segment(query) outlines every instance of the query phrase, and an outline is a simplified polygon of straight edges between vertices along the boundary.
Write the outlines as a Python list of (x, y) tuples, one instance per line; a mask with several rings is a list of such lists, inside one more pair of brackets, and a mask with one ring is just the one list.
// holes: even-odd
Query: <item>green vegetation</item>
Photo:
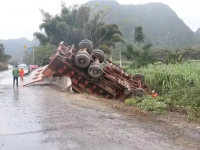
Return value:
[(0, 62), (0, 71), (3, 71), (8, 69), (7, 65), (4, 63)]
[(87, 6), (91, 6), (93, 9), (97, 3), (99, 7), (104, 7), (106, 6), (110, 8), (111, 15), (107, 18), (106, 23), (114, 23), (118, 25), (121, 32), (122, 32), (124, 39), (129, 42), (133, 42), (134, 38), (134, 31), (133, 29), (137, 26), (143, 26), (143, 33), (146, 35), (143, 43), (147, 44), (152, 43), (153, 47), (160, 48), (166, 48), (164, 47), (172, 48), (185, 47), (191, 45), (195, 45), (200, 44), (200, 37), (199, 39), (194, 35), (198, 33), (194, 33), (177, 15), (170, 7), (162, 3), (152, 3), (141, 5), (121, 5), (115, 1), (100, 1), (96, 2), (88, 2)]
[(173, 64), (165, 65), (167, 64), (155, 65), (150, 65), (146, 67), (143, 67), (139, 69), (129, 69), (128, 72), (132, 74), (137, 73), (141, 73), (145, 75), (146, 79), (146, 81), (149, 85), (151, 89), (156, 91), (159, 95), (159, 97), (155, 98), (145, 97), (144, 100), (138, 103), (137, 106), (147, 110), (151, 110), (151, 108), (154, 104), (155, 102), (162, 105), (162, 106), (166, 105), (166, 107), (157, 107), (156, 104), (155, 104), (155, 108), (152, 108), (153, 111), (158, 110), (163, 110), (180, 111), (188, 114), (188, 119), (194, 119), (190, 117), (193, 116), (194, 117), (200, 118), (199, 111), (200, 113), (200, 64), (196, 63), (191, 63), (185, 62), (182, 64)]
[(16, 39), (12, 39), (4, 40), (0, 39), (0, 43), (2, 43), (3, 44), (5, 49), (5, 53), (11, 56), (13, 58), (10, 60), (14, 61), (21, 62), (23, 61), (24, 51), (23, 47), (24, 45), (29, 46), (35, 46), (39, 45), (39, 41), (35, 39), (35, 38), (31, 41), (26, 38), (20, 38)]
[(10, 58), (11, 60), (11, 56), (4, 53), (4, 45), (2, 44), (0, 44), (0, 71), (9, 69), (7, 67), (7, 63)]
[(148, 64), (152, 64), (156, 61), (150, 53), (150, 49), (152, 45), (150, 44), (146, 44), (148, 45), (144, 45), (142, 48), (134, 46), (135, 45), (127, 45), (127, 50), (124, 52), (121, 53), (126, 57), (127, 60), (132, 61), (131, 67), (134, 68), (138, 68), (143, 66), (147, 66)]
[[(200, 64), (186, 60), (196, 59), (194, 60), (200, 59), (200, 49), (198, 46), (194, 47), (188, 46), (198, 42), (197, 35), (186, 26), (169, 7), (163, 4), (150, 4), (128, 7), (119, 5), (116, 1), (106, 2), (106, 7), (103, 2), (94, 5), (89, 3), (80, 7), (75, 5), (72, 7), (66, 7), (65, 4), (62, 4), (61, 14), (53, 16), (43, 10), (41, 10), (43, 17), (43, 22), (40, 26), (40, 29), (45, 31), (45, 34), (38, 32), (33, 34), (39, 39), (41, 46), (37, 47), (35, 53), (35, 58), (39, 65), (46, 65), (48, 62), (48, 58), (54, 48), (62, 41), (63, 41), (70, 45), (75, 44), (75, 47), (78, 47), (79, 42), (83, 39), (87, 38), (93, 42), (94, 48), (100, 48), (109, 56), (113, 57), (115, 60), (119, 60), (119, 54), (122, 54), (123, 59), (122, 66), (124, 68), (131, 74), (138, 73), (142, 73), (146, 76), (146, 81), (149, 85), (151, 89), (156, 91), (159, 95), (159, 97), (154, 98), (147, 96), (141, 99), (132, 99), (126, 100), (127, 104), (136, 106), (149, 111), (160, 113), (167, 110), (174, 111), (179, 111), (187, 113), (188, 119), (199, 118), (200, 106)], [(110, 16), (110, 12), (116, 11), (118, 16)], [(26, 55), (29, 62), (32, 58), (32, 55)], [(180, 47), (180, 49), (174, 49), (174, 47)], [(124, 37), (125, 41), (122, 38), (122, 32)]]
[(143, 30), (142, 26), (136, 26), (135, 29), (135, 35), (134, 33), (135, 37), (135, 42), (136, 42), (140, 45), (142, 43), (144, 43), (145, 35), (143, 34)]
[[(58, 46), (61, 41), (63, 41), (69, 45), (74, 45), (78, 50), (78, 45), (80, 41), (84, 39), (90, 39), (93, 43), (94, 49), (99, 49), (103, 50), (106, 55), (111, 55), (111, 49), (115, 49), (115, 45), (118, 43), (124, 43), (124, 40), (122, 38), (122, 34), (118, 28), (117, 24), (106, 24), (105, 19), (109, 13), (109, 8), (105, 7), (98, 11), (94, 11), (90, 9), (90, 7), (83, 6), (79, 6), (75, 5), (71, 7), (66, 7), (64, 3), (62, 3), (61, 14), (56, 14), (58, 15), (53, 16), (49, 13), (42, 10), (41, 11), (43, 18), (43, 23), (39, 26), (41, 30), (45, 30), (45, 33), (37, 32), (34, 33), (35, 37), (39, 40), (41, 45), (36, 50), (35, 56), (36, 58), (35, 63), (39, 63), (39, 65), (44, 65), (48, 63), (47, 59), (51, 53), (54, 46)], [(32, 54), (26, 51), (25, 53), (24, 60), (27, 64), (32, 64)]]
[(5, 51), (4, 46), (3, 44), (0, 44), (0, 62), (5, 63), (9, 62), (7, 61), (11, 59), (11, 56), (4, 53), (4, 49)]
[(47, 65), (49, 62), (49, 58), (55, 48), (55, 47), (54, 45), (50, 45), (48, 42), (48, 44), (41, 46), (43, 45), (36, 47), (35, 52), (35, 63), (36, 61), (38, 65), (41, 66)]
[(199, 29), (195, 32), (195, 36), (200, 40), (200, 28), (197, 28)]
[(145, 34), (144, 36), (142, 28), (143, 27), (139, 26), (135, 28), (135, 42), (139, 44), (139, 46), (130, 44), (129, 43), (126, 47), (126, 51), (122, 52), (122, 54), (127, 60), (132, 61), (132, 64), (130, 66), (133, 68), (138, 68), (143, 66), (147, 66), (148, 64), (152, 64), (156, 61), (150, 53), (150, 50), (152, 46), (151, 44), (147, 44), (141, 47), (141, 43), (144, 43)]
[(157, 114), (159, 114), (165, 111), (166, 111), (167, 107), (167, 105), (163, 102), (159, 101), (159, 98), (155, 98), (148, 96), (147, 97), (140, 99), (142, 98), (138, 99), (138, 98), (133, 99), (129, 99), (125, 100), (125, 104), (126, 104), (139, 107), (140, 108), (148, 111), (152, 111)]
[(35, 36), (39, 39), (41, 44), (44, 45), (48, 43), (52, 45), (59, 45), (60, 42), (63, 41), (70, 45), (74, 44), (78, 49), (78, 45), (80, 41), (86, 38), (92, 41), (93, 43), (94, 48), (99, 48), (103, 50), (106, 54), (110, 54), (110, 49), (111, 47), (115, 48), (115, 43), (120, 42), (124, 43), (123, 42), (125, 41), (121, 38), (122, 34), (119, 30), (117, 25), (115, 24), (106, 24), (104, 20), (105, 20), (105, 18), (109, 12), (109, 8), (105, 7), (100, 10), (96, 12), (95, 12), (89, 8), (91, 7), (73, 5), (75, 6), (71, 7), (66, 7), (64, 3), (62, 3), (61, 15), (57, 15), (53, 16), (43, 10), (41, 10), (41, 12), (43, 16), (43, 22), (40, 26), (41, 31), (43, 28), (45, 32), (45, 34), (38, 32), (34, 33)]
[[(98, 11), (109, 12), (104, 18), (104, 21), (106, 25), (116, 24), (118, 28), (114, 28), (121, 31), (124, 41), (129, 44), (134, 42), (134, 28), (137, 26), (143, 26), (143, 32), (145, 35), (144, 43), (147, 44), (151, 43), (153, 47), (158, 49), (158, 51), (162, 52), (166, 49), (179, 48), (185, 47), (191, 45), (196, 45), (200, 46), (200, 29), (196, 31), (196, 33), (189, 29), (185, 23), (175, 14), (173, 10), (166, 5), (161, 3), (154, 3), (142, 5), (121, 5), (115, 1), (103, 1), (93, 2), (89, 1), (85, 6), (90, 7), (90, 11), (82, 6), (80, 12), (78, 7), (73, 7), (61, 10), (63, 11), (57, 15), (53, 16), (45, 11), (42, 11), (42, 15), (44, 15), (44, 20), (40, 27), (44, 29), (45, 35), (40, 33), (36, 33), (36, 34), (40, 40), (41, 44), (48, 43), (55, 45), (54, 43), (58, 43), (63, 40), (69, 44), (73, 43), (72, 40), (78, 41), (82, 39), (83, 36), (81, 31), (82, 29), (77, 25), (84, 20), (89, 16), (84, 13), (89, 12), (91, 16), (90, 20)], [(20, 62), (22, 61), (23, 54), (22, 54), (24, 50), (21, 48), (25, 45), (30, 46), (38, 46), (39, 43), (35, 38), (32, 42), (25, 38), (21, 38), (19, 39), (0, 40), (0, 43), (3, 43), (6, 48), (5, 52), (12, 56), (13, 60)], [(106, 46), (108, 43), (105, 45), (103, 41), (99, 42), (104, 45), (100, 48), (102, 48), (108, 55), (111, 49), (112, 53), (113, 60), (119, 60), (119, 51), (125, 51), (126, 47), (118, 44), (115, 42), (115, 47), (112, 51), (112, 47)], [(86, 28), (89, 34), (92, 29), (89, 25), (92, 24), (86, 20), (86, 24), (90, 23)], [(70, 21), (75, 18), (79, 18), (72, 27), (73, 21)], [(79, 13), (82, 17), (77, 17)], [(116, 37), (112, 39), (116, 42)], [(95, 42), (94, 38), (95, 36), (92, 37)]]
[(41, 45), (37, 47), (33, 48), (36, 50), (34, 50), (35, 56), (35, 61), (33, 64), (33, 53), (28, 51), (28, 50), (25, 51), (24, 58), (24, 62), (29, 65), (34, 64), (38, 64), (36, 65), (42, 66), (47, 65), (49, 62), (49, 58), (53, 52), (53, 51), (55, 48), (55, 46), (54, 45), (50, 45), (48, 42), (46, 45)]

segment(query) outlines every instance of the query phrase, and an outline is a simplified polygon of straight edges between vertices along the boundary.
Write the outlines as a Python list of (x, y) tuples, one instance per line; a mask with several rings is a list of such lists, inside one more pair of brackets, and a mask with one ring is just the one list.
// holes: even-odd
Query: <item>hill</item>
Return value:
[(196, 36), (199, 40), (200, 38), (200, 27), (195, 33)]
[(112, 16), (109, 16), (106, 20), (107, 23), (116, 23), (119, 27), (123, 34), (124, 38), (133, 43), (134, 37), (134, 30), (135, 26), (141, 25), (143, 27), (144, 33), (146, 37), (145, 39), (145, 43), (150, 43), (154, 45), (152, 46), (159, 47), (183, 47), (191, 45), (195, 43), (197, 39), (194, 33), (177, 15), (170, 7), (162, 3), (152, 3), (141, 5), (121, 5), (116, 1), (106, 0), (108, 1), (102, 0), (97, 0), (91, 1), (85, 4), (93, 9), (97, 10), (97, 5), (99, 9), (106, 6), (110, 7)]
[(195, 33), (195, 35), (197, 39), (197, 45), (200, 46), (200, 27)]
[(17, 61), (20, 63), (21, 61), (22, 63), (24, 52), (23, 46), (25, 45), (28, 46), (35, 46), (39, 45), (39, 41), (35, 39), (34, 39), (31, 41), (26, 38), (20, 38), (18, 39), (12, 39), (4, 40), (0, 40), (0, 44), (1, 43), (4, 45), (5, 49), (5, 53), (10, 55), (12, 56), (12, 60)]

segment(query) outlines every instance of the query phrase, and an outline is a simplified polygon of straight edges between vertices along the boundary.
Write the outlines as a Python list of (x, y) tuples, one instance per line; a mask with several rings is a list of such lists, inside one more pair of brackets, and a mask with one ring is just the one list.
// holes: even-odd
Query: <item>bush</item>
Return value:
[(145, 100), (143, 100), (139, 103), (138, 104), (139, 107), (143, 109), (148, 111), (161, 112), (165, 110), (167, 109), (165, 108), (167, 108), (165, 103), (163, 102), (161, 102), (157, 99), (159, 98), (153, 98), (149, 96), (148, 96), (143, 99)]
[[(198, 114), (200, 111), (200, 64), (198, 63), (188, 63), (186, 62), (182, 64), (171, 64), (167, 65), (163, 64), (157, 65), (156, 66), (152, 65), (138, 69), (128, 69), (128, 72), (132, 74), (137, 73), (141, 73), (145, 75), (146, 81), (149, 85), (152, 90), (154, 89), (160, 96), (161, 97), (155, 99), (151, 99), (147, 98), (147, 99), (140, 103), (139, 107), (140, 107), (147, 110), (153, 111), (157, 109), (160, 107), (156, 101), (166, 104), (166, 109), (171, 110), (184, 110), (188, 115), (189, 116), (195, 116), (191, 114), (195, 114), (196, 117), (200, 117)], [(191, 118), (193, 117), (188, 117)]]
[(0, 63), (0, 71), (7, 70), (8, 70), (8, 68), (7, 64), (5, 64), (1, 62)]
[(126, 104), (139, 107), (140, 108), (148, 111), (152, 111), (156, 113), (160, 113), (166, 110), (167, 109), (167, 105), (163, 102), (160, 102), (158, 99), (160, 98), (153, 98), (149, 96), (147, 96), (141, 99), (129, 99), (125, 100), (125, 104)]
[(133, 99), (126, 99), (125, 102), (125, 104), (130, 105), (137, 106), (137, 101)]

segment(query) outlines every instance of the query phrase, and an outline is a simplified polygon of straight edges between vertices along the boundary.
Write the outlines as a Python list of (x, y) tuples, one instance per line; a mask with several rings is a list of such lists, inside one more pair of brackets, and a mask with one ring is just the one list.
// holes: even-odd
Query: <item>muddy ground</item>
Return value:
[(139, 108), (128, 106), (120, 102), (113, 100), (107, 100), (86, 94), (81, 94), (66, 92), (64, 92), (59, 88), (53, 85), (41, 84), (36, 84), (31, 86), (23, 87), (21, 86), (24, 81), (20, 81), (19, 89), (16, 87), (12, 88), (12, 78), (11, 71), (0, 73), (0, 149), (3, 150), (27, 150), (64, 150), (68, 149), (93, 150), (107, 149), (120, 150), (180, 150), (184, 149), (187, 150), (196, 150), (200, 149), (200, 124), (196, 122), (187, 122), (186, 118), (182, 115), (177, 113), (169, 113), (157, 116), (145, 111), (140, 110)]

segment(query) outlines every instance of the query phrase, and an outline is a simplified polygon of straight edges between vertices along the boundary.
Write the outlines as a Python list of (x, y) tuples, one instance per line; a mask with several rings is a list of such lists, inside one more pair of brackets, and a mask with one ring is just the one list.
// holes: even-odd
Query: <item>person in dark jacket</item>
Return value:
[(18, 88), (18, 80), (19, 74), (19, 70), (15, 65), (14, 68), (12, 72), (13, 76), (13, 88), (15, 85), (15, 79), (16, 81), (16, 85)]

